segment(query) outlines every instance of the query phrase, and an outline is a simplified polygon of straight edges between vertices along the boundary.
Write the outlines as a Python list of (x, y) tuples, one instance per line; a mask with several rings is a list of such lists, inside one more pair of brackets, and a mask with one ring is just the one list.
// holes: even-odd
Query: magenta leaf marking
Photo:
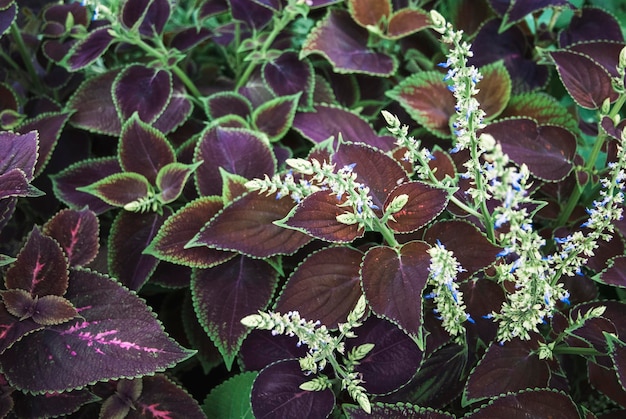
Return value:
[[(117, 338), (111, 337), (117, 334), (119, 330), (108, 330), (94, 334), (94, 333), (87, 331), (80, 331), (89, 326), (98, 324), (99, 322), (95, 322), (81, 321), (83, 322), (78, 322), (67, 330), (62, 332), (61, 335), (73, 335), (86, 342), (88, 347), (92, 347), (96, 344), (106, 346), (111, 345), (128, 350), (132, 349), (144, 352), (153, 353), (159, 353), (164, 352), (160, 349), (139, 345), (136, 343), (122, 340)], [(97, 353), (102, 353), (98, 347), (94, 347)]]

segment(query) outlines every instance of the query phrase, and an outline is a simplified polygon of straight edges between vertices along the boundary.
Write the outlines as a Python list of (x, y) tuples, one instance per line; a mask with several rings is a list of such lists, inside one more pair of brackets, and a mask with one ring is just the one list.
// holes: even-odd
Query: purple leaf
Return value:
[(387, 0), (348, 0), (349, 11), (352, 19), (361, 26), (365, 28), (369, 26), (380, 27), (387, 21), (391, 12), (391, 3)]
[(160, 201), (165, 204), (173, 202), (181, 195), (189, 177), (201, 163), (201, 162), (191, 165), (187, 165), (182, 163), (174, 162), (161, 168), (156, 179), (156, 185), (160, 193)]
[(170, 100), (162, 114), (153, 122), (152, 126), (160, 131), (164, 133), (170, 133), (183, 124), (191, 114), (193, 110), (193, 105), (186, 90), (182, 84), (178, 79), (175, 79), (173, 89)]
[(346, 10), (330, 9), (328, 13), (324, 19), (320, 20), (316, 26), (309, 34), (303, 45), (300, 57), (304, 57), (313, 54), (320, 54), (330, 61), (335, 72), (344, 73), (361, 73), (375, 75), (383, 77), (394, 74), (398, 65), (395, 57), (381, 52), (377, 52), (369, 48), (367, 44), (368, 34), (367, 30), (357, 25)]
[(59, 173), (50, 176), (52, 180), (55, 196), (62, 202), (71, 208), (76, 209), (88, 207), (98, 215), (114, 207), (95, 196), (89, 193), (79, 191), (78, 188), (85, 187), (111, 175), (122, 171), (117, 158), (108, 157), (99, 159), (87, 159), (73, 164)]
[(437, 217), (446, 207), (448, 200), (448, 193), (442, 189), (438, 189), (424, 183), (416, 181), (402, 183), (391, 191), (384, 204), (384, 211), (390, 205), (393, 199), (401, 195), (408, 195), (408, 202), (401, 210), (393, 214), (393, 220), (389, 220), (387, 224), (394, 232), (401, 233), (407, 233), (415, 231), (422, 227)]
[(68, 284), (67, 262), (63, 251), (57, 242), (51, 238), (43, 235), (36, 226), (31, 232), (24, 246), (19, 253), (15, 262), (6, 272), (5, 279), (5, 285), (7, 289), (21, 289), (28, 292), (32, 296), (56, 295), (61, 296), (65, 294)]
[(8, 312), (3, 302), (0, 305), (0, 354), (1, 354), (24, 336), (44, 327), (44, 326), (37, 323), (31, 318), (28, 318), (21, 320)]
[(551, 389), (538, 389), (534, 390), (526, 390), (510, 394), (502, 395), (489, 401), (490, 402), (486, 405), (463, 417), (470, 419), (496, 418), (494, 417), (513, 419), (522, 419), (530, 417), (542, 417), (556, 419), (567, 419), (575, 417), (581, 417), (576, 405), (569, 396), (561, 392)]
[(1, 130), (0, 135), (0, 174), (6, 173), (12, 169), (19, 169), (25, 174), (26, 178), (29, 182), (34, 178), (35, 168), (38, 152), (38, 133), (33, 131), (23, 134), (18, 134)]
[(169, 338), (144, 301), (115, 281), (101, 274), (84, 270), (71, 270), (70, 283), (66, 296), (77, 309), (81, 316), (79, 320), (56, 326), (25, 336), (0, 356), (0, 366), (10, 384), (18, 389), (35, 393), (69, 391), (96, 382), (126, 377), (131, 378), (152, 374), (174, 365), (190, 356), (194, 353), (185, 349)]
[(582, 8), (579, 14), (575, 14), (566, 29), (562, 30), (559, 36), (559, 46), (563, 48), (570, 45), (578, 43), (582, 41), (592, 41), (603, 40), (624, 42), (621, 26), (615, 17), (608, 12), (599, 8), (586, 6)]
[(421, 9), (410, 6), (394, 12), (392, 14), (387, 25), (386, 37), (392, 39), (398, 39), (420, 31), (428, 27), (431, 23), (429, 13)]
[(291, 127), (301, 93), (296, 93), (295, 95), (283, 96), (272, 99), (262, 104), (253, 111), (252, 118), (252, 122), (255, 128), (268, 136), (270, 142), (275, 142), (281, 139)]
[(262, 260), (254, 259), (241, 255), (209, 269), (196, 269), (192, 277), (191, 289), (196, 313), (201, 324), (216, 345), (223, 356), (229, 370), (243, 340), (249, 331), (240, 321), (244, 317), (267, 307), (278, 281), (278, 273), (268, 264)]
[(33, 395), (16, 392), (12, 395), (15, 400), (15, 404), (14, 413), (19, 417), (71, 417), (70, 415), (78, 410), (83, 406), (92, 403), (98, 402), (100, 399), (89, 390), (83, 389), (69, 392), (55, 393), (48, 393), (40, 395)]
[(163, 215), (151, 213), (141, 214), (124, 211), (120, 212), (112, 224), (108, 245), (109, 268), (110, 274), (120, 280), (122, 284), (135, 291), (140, 289), (154, 271), (159, 261), (155, 257), (144, 252), (171, 211), (167, 207)]
[(119, 117), (123, 121), (128, 120), (136, 111), (141, 120), (148, 123), (155, 121), (164, 111), (172, 96), (172, 85), (171, 74), (166, 70), (150, 68), (140, 64), (132, 64), (120, 72), (115, 79), (112, 86), (113, 100), (119, 113)]
[(172, 37), (169, 44), (172, 48), (175, 48), (182, 52), (185, 52), (208, 40), (213, 36), (213, 32), (209, 29), (204, 27), (199, 28), (194, 27), (180, 28)]
[(598, 279), (602, 283), (616, 287), (626, 288), (626, 256), (618, 256), (612, 260), (610, 267), (609, 267), (602, 272)]
[(154, 186), (157, 176), (162, 168), (176, 160), (174, 150), (166, 138), (164, 134), (151, 126), (141, 121), (135, 113), (123, 126), (118, 148), (118, 156), (121, 168), (125, 171), (138, 173), (142, 175)]
[(8, 7), (0, 9), (0, 37), (9, 29), (11, 25), (14, 21), (17, 15), (17, 6), (15, 2), (11, 2)]
[(571, 132), (559, 126), (546, 125), (540, 126), (532, 119), (519, 118), (499, 121), (488, 125), (482, 132), (490, 134), (501, 144), (504, 152), (518, 165), (525, 164), (533, 175), (541, 179), (549, 181), (558, 181), (563, 179), (569, 174), (573, 167), (573, 161), (576, 151), (576, 138)]
[(264, 63), (262, 70), (263, 78), (270, 89), (274, 92), (276, 96), (287, 96), (301, 93), (299, 105), (306, 106), (311, 102), (314, 84), (314, 77), (313, 68), (309, 60), (304, 59), (300, 60), (296, 51), (285, 51), (275, 58)]
[(556, 64), (559, 76), (563, 84), (574, 101), (582, 107), (589, 109), (599, 109), (608, 97), (612, 102), (618, 99), (618, 94), (612, 87), (611, 76), (609, 72), (588, 56), (572, 51), (561, 50), (559, 51), (553, 51), (549, 53)]
[(245, 0), (228, 0), (232, 17), (236, 20), (245, 22), (248, 26), (254, 29), (260, 29), (266, 26), (271, 20), (273, 16), (272, 10), (253, 1)]
[(22, 289), (10, 289), (2, 292), (1, 297), (8, 312), (17, 317), (21, 321), (30, 318), (38, 324), (44, 326), (50, 326), (64, 323), (72, 319), (78, 315), (77, 311), (67, 299), (56, 295), (47, 295), (40, 297), (33, 298), (30, 293)]
[(0, 199), (3, 199), (13, 197), (33, 197), (42, 196), (44, 193), (30, 184), (25, 173), (20, 169), (16, 168), (0, 174)]
[(198, 144), (195, 152), (194, 161), (204, 161), (195, 172), (196, 183), (200, 194), (206, 196), (222, 194), (222, 177), (219, 170), (220, 167), (232, 174), (236, 174), (248, 179), (261, 178), (266, 174), (271, 177), (275, 173), (276, 161), (271, 149), (258, 133), (247, 129), (212, 127), (204, 132)]
[(371, 413), (365, 412), (362, 408), (357, 405), (342, 404), (342, 409), (346, 414), (349, 419), (390, 418), (417, 419), (454, 419), (457, 417), (448, 413), (436, 411), (430, 407), (421, 407), (406, 403), (393, 403), (385, 404), (378, 402), (371, 405)]
[(255, 418), (286, 418), (290, 417), (315, 418), (325, 418), (329, 416), (335, 406), (335, 396), (330, 388), (320, 391), (310, 391), (302, 390), (298, 387), (314, 377), (304, 375), (297, 360), (284, 360), (270, 365), (262, 370), (254, 381), (251, 394), (252, 410)]
[(119, 135), (121, 128), (121, 123), (112, 97), (111, 90), (114, 81), (119, 74), (119, 70), (112, 70), (89, 79), (82, 83), (76, 90), (70, 99), (67, 105), (68, 111), (73, 111), (69, 122), (76, 127), (98, 133), (115, 136)]
[(427, 251), (430, 247), (426, 242), (412, 241), (405, 244), (399, 249), (395, 249), (385, 246), (376, 246), (369, 249), (366, 254), (362, 263), (361, 272), (362, 287), (368, 302), (374, 313), (391, 321), (413, 336), (418, 338), (422, 336), (422, 293), (428, 280), (429, 272), (430, 257)]
[(184, 247), (212, 217), (223, 207), (222, 200), (218, 197), (201, 197), (191, 202), (167, 219), (161, 227), (145, 252), (163, 260), (188, 266), (202, 268), (207, 268), (221, 263), (233, 257), (233, 253), (208, 248), (204, 246), (188, 248)]
[(355, 307), (357, 301), (361, 294), (359, 275), (360, 266), (363, 256), (363, 252), (347, 247), (329, 247), (311, 254), (299, 265), (287, 281), (274, 308), (276, 312), (286, 313), (290, 311), (298, 311), (304, 319), (318, 320), (331, 329), (337, 328), (339, 322), (346, 322), (348, 313)]
[(620, 384), (623, 389), (626, 383), (626, 345), (618, 338), (610, 333), (606, 333), (605, 336), (607, 340), (608, 346), (610, 351), (609, 354), (613, 363), (616, 375)]
[(205, 112), (212, 120), (227, 116), (236, 115), (241, 117), (246, 120), (252, 112), (252, 105), (246, 97), (233, 91), (224, 91), (222, 92), (215, 93), (205, 99)]
[(90, 185), (82, 187), (76, 188), (78, 191), (90, 193), (110, 205), (122, 207), (132, 202), (138, 201), (148, 196), (151, 186), (146, 178), (139, 174), (132, 172), (122, 172), (113, 174), (105, 177)]
[(63, 209), (53, 216), (43, 227), (43, 233), (55, 239), (61, 246), (68, 260), (69, 266), (73, 267), (86, 265), (96, 257), (99, 247), (99, 222), (95, 213), (85, 208), (81, 210)]
[(567, 50), (583, 54), (599, 64), (603, 68), (613, 77), (618, 77), (619, 75), (617, 68), (619, 61), (619, 55), (622, 49), (626, 46), (623, 42), (609, 41), (588, 41), (575, 44), (568, 47)]
[(38, 176), (41, 173), (48, 162), (60, 136), (63, 128), (70, 114), (67, 112), (56, 112), (52, 113), (45, 113), (33, 119), (26, 121), (17, 128), (17, 131), (25, 134), (36, 130), (39, 146), (37, 160), (35, 167), (34, 176)]
[(80, 40), (73, 45), (69, 52), (64, 58), (64, 60), (69, 71), (78, 71), (90, 65), (102, 56), (111, 45), (115, 42), (115, 38), (110, 34), (111, 26), (106, 26), (94, 30), (88, 33), (86, 37)]
[(363, 358), (355, 368), (355, 372), (362, 373), (363, 385), (369, 394), (385, 394), (395, 391), (410, 381), (417, 371), (423, 358), (423, 353), (412, 338), (389, 321), (371, 316), (360, 327), (354, 330), (357, 337), (346, 341), (346, 352), (349, 353), (354, 348), (367, 343), (375, 344), (374, 348)]
[(280, 335), (273, 335), (271, 331), (265, 330), (253, 329), (246, 337), (241, 347), (238, 359), (247, 370), (259, 371), (272, 363), (282, 360), (304, 357), (307, 353), (307, 349), (306, 345), (298, 345), (299, 340), (296, 336)]
[(123, 24), (128, 28), (137, 28), (140, 34), (147, 37), (158, 35), (162, 32), (164, 27), (170, 16), (170, 3), (166, 0), (128, 0), (123, 3), (120, 19)]
[(500, 30), (502, 31), (522, 20), (529, 15), (547, 8), (563, 8), (566, 6), (573, 8), (572, 4), (567, 0), (526, 0), (522, 1), (516, 0), (512, 0), (506, 12), (503, 17)]

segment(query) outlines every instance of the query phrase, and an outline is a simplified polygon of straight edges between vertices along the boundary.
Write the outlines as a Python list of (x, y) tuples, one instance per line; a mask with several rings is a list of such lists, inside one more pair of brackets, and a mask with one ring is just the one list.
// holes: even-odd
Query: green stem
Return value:
[(599, 351), (593, 348), (576, 347), (564, 346), (558, 346), (554, 348), (553, 353), (558, 354), (584, 355), (587, 356), (601, 356), (606, 354)]
[(10, 29), (11, 33), (17, 45), (18, 49), (23, 61), (29, 76), (31, 83), (41, 92), (43, 89), (40, 79), (37, 75), (30, 56), (27, 49), (20, 31), (16, 23), (12, 22)]

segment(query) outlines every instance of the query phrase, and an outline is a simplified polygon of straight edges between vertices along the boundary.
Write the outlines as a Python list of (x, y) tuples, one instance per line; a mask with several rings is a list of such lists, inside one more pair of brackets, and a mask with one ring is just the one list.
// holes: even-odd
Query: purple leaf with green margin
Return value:
[(118, 214), (113, 223), (108, 243), (109, 273), (130, 289), (139, 290), (149, 278), (156, 268), (159, 260), (150, 254), (145, 254), (144, 251), (154, 238), (157, 232), (172, 211), (164, 207), (164, 215), (153, 213), (141, 214), (122, 211)]
[(227, 368), (230, 369), (245, 337), (250, 330), (239, 321), (244, 317), (264, 309), (269, 303), (274, 293), (278, 280), (278, 273), (265, 261), (240, 255), (217, 266), (207, 269), (196, 269), (192, 275), (191, 289), (195, 311), (200, 323), (211, 338), (224, 358)]
[(213, 36), (213, 32), (207, 28), (197, 28), (194, 26), (189, 27), (183, 27), (178, 30), (173, 35), (169, 43), (170, 47), (177, 49), (182, 52), (185, 52), (208, 40)]
[(76, 90), (69, 100), (67, 105), (67, 109), (73, 112), (70, 118), (70, 123), (74, 126), (92, 132), (115, 136), (119, 135), (121, 128), (121, 123), (113, 99), (111, 91), (114, 82), (121, 70), (112, 70), (105, 73), (97, 75), (83, 82)]
[(272, 10), (253, 1), (245, 0), (228, 0), (232, 17), (236, 20), (245, 22), (247, 26), (256, 30), (263, 28), (272, 20), (273, 16)]
[(613, 286), (622, 288), (626, 288), (626, 256), (619, 256), (611, 260), (610, 266), (603, 270), (599, 276), (596, 280), (602, 283)]
[(17, 7), (16, 3), (12, 1), (7, 7), (0, 10), (0, 36), (2, 36), (10, 27), (13, 22), (14, 22), (17, 15)]
[(490, 124), (482, 131), (493, 136), (501, 145), (504, 152), (517, 164), (526, 164), (533, 175), (543, 180), (552, 181), (558, 181), (564, 179), (572, 170), (574, 157), (576, 153), (576, 137), (569, 131), (559, 126), (549, 125), (538, 125), (535, 120), (523, 118), (503, 120)]
[(587, 41), (568, 46), (567, 50), (580, 53), (585, 55), (597, 63), (608, 72), (613, 77), (620, 77), (617, 68), (619, 61), (619, 55), (621, 51), (625, 46), (624, 42), (610, 41)]
[(313, 391), (301, 390), (299, 386), (315, 377), (304, 375), (297, 360), (283, 360), (270, 365), (262, 370), (254, 381), (251, 394), (252, 410), (256, 418), (276, 418), (280, 417), (325, 418), (329, 416), (335, 405), (335, 396), (330, 388), (320, 391)]
[(342, 408), (348, 419), (385, 418), (422, 419), (455, 419), (456, 417), (448, 413), (437, 411), (429, 407), (424, 407), (414, 406), (409, 403), (392, 403), (386, 404), (379, 402), (371, 404), (371, 413), (367, 413), (363, 409), (356, 405), (342, 404)]
[(506, 12), (503, 16), (503, 19), (501, 24), (500, 31), (503, 31), (522, 20), (527, 16), (544, 9), (552, 7), (557, 8), (563, 8), (566, 6), (573, 8), (572, 4), (567, 0), (525, 0), (521, 1), (517, 0), (512, 0)]
[(534, 91), (512, 96), (503, 112), (499, 115), (501, 119), (512, 117), (524, 117), (534, 119), (541, 125), (555, 125), (562, 126), (575, 134), (579, 131), (578, 121), (567, 108), (558, 102), (554, 97), (542, 92)]
[[(46, 392), (64, 392), (83, 387), (91, 383), (124, 377), (131, 378), (152, 374), (170, 367), (188, 358), (193, 352), (185, 349), (168, 337), (152, 311), (138, 296), (107, 276), (87, 270), (73, 269), (70, 273), (70, 284), (65, 297), (77, 308), (81, 316), (79, 320), (56, 326), (25, 336), (0, 356), (0, 365), (9, 383), (17, 389), (38, 394)], [(27, 348), (39, 348), (34, 351)], [(43, 370), (40, 365), (47, 365)]]
[(615, 373), (622, 388), (626, 388), (626, 344), (613, 334), (604, 332), (604, 335), (607, 341), (610, 356), (614, 366)]
[(5, 173), (13, 169), (20, 169), (25, 175), (27, 180), (30, 181), (34, 178), (35, 169), (38, 153), (38, 133), (34, 131), (22, 134), (18, 134), (1, 130), (0, 135), (0, 174)]
[(175, 153), (173, 148), (168, 141), (164, 134), (150, 125), (140, 120), (137, 114), (135, 114), (123, 125), (118, 148), (118, 158), (122, 169), (127, 172), (134, 172), (142, 175), (148, 180), (151, 185), (155, 185), (157, 177), (161, 169), (165, 166), (176, 161)]
[(120, 22), (128, 28), (136, 28), (141, 35), (148, 37), (161, 34), (170, 16), (170, 2), (167, 0), (126, 0), (123, 5), (120, 16)]
[(169, 71), (160, 69), (152, 68), (139, 64), (132, 64), (121, 71), (114, 80), (112, 87), (113, 100), (121, 121), (129, 119), (136, 111), (141, 120), (148, 123), (152, 123), (163, 113), (171, 98), (173, 90), (172, 77)]
[[(193, 308), (191, 293), (187, 292), (182, 303), (182, 321), (186, 337), (190, 344), (197, 352), (195, 356), (199, 361), (205, 374), (207, 374), (215, 368), (219, 366), (223, 363), (223, 358), (219, 351), (200, 324)], [(188, 276), (191, 283), (191, 273)]]
[(203, 133), (194, 153), (194, 161), (204, 161), (194, 173), (197, 187), (200, 194), (206, 196), (222, 194), (222, 179), (219, 168), (222, 168), (230, 173), (239, 175), (248, 179), (261, 178), (266, 174), (271, 177), (274, 173), (276, 168), (276, 162), (272, 150), (259, 133), (251, 130), (236, 128), (225, 128), (217, 126), (209, 128)]
[(177, 162), (173, 162), (161, 168), (156, 179), (156, 185), (160, 193), (160, 201), (165, 204), (175, 201), (182, 193), (188, 179), (191, 175), (202, 162), (198, 162), (194, 164), (190, 165)]
[(294, 51), (284, 51), (277, 57), (265, 62), (262, 69), (263, 78), (268, 87), (273, 91), (276, 96), (287, 96), (301, 93), (298, 105), (307, 107), (311, 103), (315, 83), (313, 67), (308, 59), (299, 59), (298, 54)]
[(20, 169), (16, 168), (0, 174), (0, 199), (15, 197), (37, 197), (46, 194), (30, 184), (25, 173)]
[(624, 39), (621, 26), (612, 14), (600, 8), (592, 7), (582, 7), (580, 13), (574, 15), (568, 26), (559, 33), (559, 47), (564, 47), (584, 41), (608, 40), (611, 41), (624, 42)]
[(399, 39), (420, 31), (431, 25), (430, 14), (422, 9), (411, 6), (393, 12), (388, 22), (386, 32), (383, 36), (389, 39)]
[(122, 170), (116, 157), (107, 157), (98, 159), (88, 159), (75, 163), (58, 173), (50, 176), (51, 178), (55, 195), (58, 199), (69, 207), (76, 210), (87, 207), (99, 215), (110, 209), (116, 207), (109, 204), (90, 193), (80, 191), (79, 188), (86, 187), (96, 182), (101, 179), (120, 172)]
[(51, 113), (44, 113), (30, 120), (24, 121), (17, 129), (17, 131), (26, 134), (35, 130), (38, 135), (38, 150), (37, 161), (35, 166), (34, 177), (38, 176), (43, 170), (48, 162), (60, 136), (63, 128), (70, 114), (67, 112), (55, 112)]
[(201, 197), (189, 203), (167, 219), (161, 227), (153, 240), (144, 252), (166, 261), (192, 267), (207, 268), (224, 262), (235, 255), (232, 253), (208, 248), (204, 246), (187, 248), (184, 247), (216, 213), (223, 208), (222, 200), (216, 196)]
[(6, 271), (4, 283), (7, 289), (22, 289), (34, 296), (56, 295), (61, 296), (65, 294), (68, 284), (67, 260), (59, 244), (53, 239), (42, 234), (38, 227), (34, 227), (27, 239), (26, 243), (20, 251), (13, 265)]
[(349, 247), (329, 247), (313, 253), (302, 262), (288, 279), (278, 299), (273, 311), (284, 313), (297, 310), (303, 318), (318, 320), (331, 329), (337, 328), (339, 323), (346, 322), (348, 314), (355, 306), (361, 294), (359, 275), (361, 261), (363, 257), (363, 252)]
[(363, 290), (368, 302), (374, 313), (391, 321), (416, 338), (420, 339), (422, 335), (422, 293), (427, 283), (429, 274), (430, 257), (427, 252), (430, 247), (427, 243), (418, 241), (411, 241), (396, 249), (386, 246), (377, 246), (370, 248), (366, 253), (361, 268), (361, 280)]
[(387, 225), (395, 232), (400, 233), (407, 233), (415, 231), (422, 227), (437, 217), (445, 208), (449, 198), (447, 192), (418, 181), (402, 183), (391, 191), (384, 204), (383, 209), (386, 210), (393, 200), (395, 198), (401, 195), (408, 195), (408, 201), (404, 207), (399, 211), (393, 214), (393, 220), (387, 221)]
[(335, 72), (342, 73), (358, 73), (369, 74), (384, 77), (394, 74), (398, 64), (395, 58), (382, 52), (377, 52), (369, 48), (367, 44), (368, 34), (367, 30), (357, 25), (346, 10), (330, 9), (326, 17), (320, 20), (314, 29), (310, 32), (305, 41), (300, 54), (300, 58), (313, 54), (319, 54), (325, 57), (332, 65)]
[(14, 413), (19, 417), (41, 418), (46, 417), (67, 417), (79, 410), (82, 406), (100, 401), (99, 397), (94, 394), (88, 389), (82, 389), (69, 392), (57, 393), (50, 393), (39, 395), (34, 395), (17, 392), (13, 393), (15, 404)]
[(31, 318), (21, 320), (8, 312), (4, 304), (5, 303), (0, 303), (0, 354), (1, 354), (24, 336), (35, 331), (42, 329), (44, 326), (37, 323)]
[(172, 93), (169, 101), (164, 111), (152, 124), (153, 127), (164, 133), (170, 133), (187, 121), (193, 110), (193, 105), (185, 88), (182, 83), (175, 79)]
[(70, 267), (82, 266), (86, 265), (96, 257), (99, 247), (99, 222), (95, 213), (87, 208), (81, 210), (63, 209), (56, 214), (44, 224), (43, 229), (44, 234), (53, 238), (59, 243), (67, 258)]
[(245, 119), (247, 119), (252, 112), (252, 105), (246, 97), (234, 91), (225, 91), (215, 93), (209, 96), (204, 100), (205, 112), (210, 119), (217, 119), (229, 115), (237, 115)]
[(255, 129), (267, 135), (270, 142), (275, 142), (280, 140), (287, 132), (291, 126), (295, 115), (297, 106), (301, 94), (300, 92), (293, 95), (277, 97), (262, 104), (253, 111), (252, 118), (252, 123)]
[(280, 335), (275, 335), (269, 330), (252, 329), (245, 339), (239, 352), (238, 359), (246, 370), (251, 370), (258, 371), (270, 364), (281, 360), (305, 357), (307, 350), (306, 345), (298, 345), (299, 340), (296, 336)]
[(68, 53), (63, 59), (66, 68), (70, 71), (78, 71), (88, 66), (100, 58), (115, 41), (115, 39), (110, 33), (111, 29), (110, 25), (96, 29), (88, 33), (85, 37), (74, 44)]
[(321, 143), (331, 137), (335, 137), (335, 141), (332, 145), (337, 145), (337, 139), (340, 134), (347, 141), (364, 143), (378, 148), (384, 151), (388, 151), (394, 148), (395, 140), (390, 136), (378, 136), (366, 120), (356, 113), (336, 106), (320, 104), (315, 106), (313, 112), (300, 112), (296, 113), (293, 123), (293, 128), (306, 138), (314, 143)]
[(108, 204), (119, 207), (123, 207), (132, 202), (140, 200), (146, 197), (151, 189), (151, 185), (145, 177), (139, 174), (132, 172), (122, 172), (109, 175), (90, 185), (76, 188), (79, 191), (89, 193), (102, 200)]
[(388, 19), (392, 11), (392, 3), (388, 0), (348, 0), (348, 8), (350, 15), (354, 21), (364, 28), (370, 26), (379, 27), (385, 23)]
[(50, 326), (64, 323), (76, 317), (78, 313), (69, 301), (62, 297), (55, 295), (47, 295), (40, 297), (33, 298), (30, 293), (22, 289), (9, 289), (2, 292), (1, 296), (5, 307), (8, 312), (22, 321), (30, 318), (38, 324), (44, 326)]
[(394, 391), (408, 383), (418, 370), (424, 354), (412, 338), (393, 324), (386, 320), (371, 316), (360, 327), (354, 330), (356, 337), (346, 341), (346, 352), (350, 353), (352, 349), (364, 344), (371, 343), (375, 344), (374, 348), (355, 366), (355, 371), (362, 375), (363, 385), (369, 394), (386, 394)]
[(588, 109), (599, 109), (607, 97), (612, 102), (618, 99), (618, 93), (613, 89), (611, 76), (609, 72), (589, 57), (583, 54), (571, 51), (564, 50), (548, 52), (556, 64), (557, 71), (562, 82), (570, 95), (579, 106)]
[(566, 393), (557, 391), (552, 389), (539, 389), (525, 390), (510, 394), (502, 395), (489, 401), (486, 406), (482, 406), (464, 417), (468, 419), (479, 419), (501, 417), (499, 418), (518, 419), (524, 419), (530, 417), (541, 417), (555, 419), (568, 419), (576, 417), (580, 417), (577, 406)]

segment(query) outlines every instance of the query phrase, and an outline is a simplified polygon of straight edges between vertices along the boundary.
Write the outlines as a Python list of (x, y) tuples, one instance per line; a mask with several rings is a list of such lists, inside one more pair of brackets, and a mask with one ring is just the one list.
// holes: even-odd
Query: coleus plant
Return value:
[[(624, 265), (621, 212), (623, 68), (623, 16), (617, 7), (598, 1), (346, 1), (208, 1), (126, 0), (38, 5), (6, 0), (0, 3), (1, 69), (0, 204), (3, 332), (0, 358), (2, 414), (23, 417), (75, 416), (218, 417), (364, 416), (397, 417), (495, 417), (511, 415), (611, 417), (626, 408), (621, 367)], [(216, 383), (196, 385), (187, 380), (187, 370), (220, 375)], [(118, 357), (115, 362), (101, 363), (101, 355)], [(153, 310), (178, 342), (169, 338)], [(181, 367), (160, 372), (190, 357)]]

